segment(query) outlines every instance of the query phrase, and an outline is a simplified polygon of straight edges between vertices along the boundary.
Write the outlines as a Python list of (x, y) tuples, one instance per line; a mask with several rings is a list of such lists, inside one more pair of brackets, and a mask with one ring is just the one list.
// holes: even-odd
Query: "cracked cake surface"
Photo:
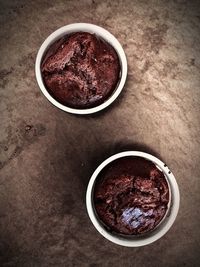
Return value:
[(116, 87), (119, 80), (120, 72), (120, 65), (118, 55), (112, 46), (97, 35), (85, 32), (77, 32), (65, 36), (51, 45), (43, 59), (41, 66), (42, 75), (44, 83), (49, 93), (60, 103), (73, 108), (77, 108), (81, 109), (94, 107), (102, 103), (111, 96)]
[(94, 205), (99, 219), (112, 231), (127, 235), (133, 235), (142, 234), (151, 231), (157, 226), (164, 216), (168, 208), (169, 196), (169, 189), (168, 184), (164, 175), (156, 166), (156, 165), (149, 161), (139, 157), (127, 157), (118, 159), (109, 164), (99, 175), (96, 182), (94, 190)]

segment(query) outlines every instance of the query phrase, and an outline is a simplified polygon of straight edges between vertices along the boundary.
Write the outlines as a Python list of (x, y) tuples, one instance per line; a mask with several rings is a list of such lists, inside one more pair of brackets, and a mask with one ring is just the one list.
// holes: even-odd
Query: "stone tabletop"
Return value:
[[(70, 267), (151, 266), (160, 267), (199, 266), (198, 252), (200, 244), (200, 218), (198, 208), (200, 201), (200, 36), (200, 1), (150, 1), (146, 0), (100, 1), (95, 0), (71, 1), (26, 1), (22, 0), (8, 1), (0, 0), (0, 119), (1, 123), (0, 132), (0, 266), (36, 267), (63, 266)], [(166, 162), (174, 174), (180, 187), (181, 201), (180, 211), (174, 225), (166, 235), (158, 241), (148, 246), (137, 248), (126, 248), (115, 245), (105, 239), (95, 230), (88, 217), (85, 204), (85, 196), (87, 184), (91, 175), (97, 166), (110, 155), (125, 150), (139, 150), (151, 153)], [(101, 113), (91, 116), (77, 116), (66, 113), (53, 106), (42, 94), (36, 82), (34, 70), (35, 58), (40, 45), (48, 35), (61, 26), (76, 22), (88, 22), (104, 27), (116, 36), (123, 46), (128, 60), (128, 77), (123, 92), (114, 104)]]

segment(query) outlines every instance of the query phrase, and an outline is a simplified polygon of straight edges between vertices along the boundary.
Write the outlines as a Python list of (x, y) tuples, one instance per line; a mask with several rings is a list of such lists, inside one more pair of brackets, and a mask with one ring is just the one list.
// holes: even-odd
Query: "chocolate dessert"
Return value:
[(163, 173), (151, 162), (140, 157), (139, 157), (127, 157), (118, 159), (109, 164), (99, 175), (96, 182), (94, 190), (94, 203), (97, 215), (106, 227), (111, 231), (127, 235), (136, 235), (148, 232), (154, 229), (162, 219), (167, 211), (169, 199), (169, 191), (168, 184)]
[(77, 32), (72, 34), (67, 35), (56, 42), (49, 48), (41, 64), (42, 77), (45, 85), (50, 94), (59, 102), (69, 107), (81, 109), (94, 107), (102, 103), (110, 97), (115, 89), (119, 80), (120, 72), (120, 65), (118, 55), (112, 46), (94, 34), (92, 34), (85, 32)]

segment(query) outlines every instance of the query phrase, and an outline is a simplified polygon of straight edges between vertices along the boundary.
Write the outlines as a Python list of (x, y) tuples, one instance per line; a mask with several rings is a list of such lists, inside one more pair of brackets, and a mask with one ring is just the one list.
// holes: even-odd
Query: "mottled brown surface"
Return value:
[[(0, 135), (1, 162), (0, 179), (0, 257), (1, 266), (40, 267), (58, 266), (105, 267), (116, 266), (166, 267), (189, 266), (197, 267), (199, 263), (198, 255), (200, 243), (199, 213), (196, 207), (200, 200), (199, 188), (200, 174), (200, 20), (200, 1), (125, 1), (48, 1), (0, 1), (0, 16), (0, 84), (1, 88), (0, 107), (1, 120)], [(168, 164), (175, 175), (180, 186), (181, 200), (180, 212), (175, 223), (169, 232), (160, 240), (149, 246), (131, 249), (117, 246), (106, 240), (94, 229), (86, 213), (85, 202), (85, 191), (90, 176), (98, 164), (109, 155), (125, 149), (138, 149), (149, 152), (159, 157)], [(45, 38), (53, 31), (66, 24), (79, 21), (94, 23), (104, 27), (113, 33), (123, 45), (128, 58), (129, 69), (127, 82), (123, 92), (117, 101), (109, 108), (98, 115), (83, 117), (70, 115), (59, 110), (48, 102), (39, 90), (35, 79), (34, 66), (37, 50)]]

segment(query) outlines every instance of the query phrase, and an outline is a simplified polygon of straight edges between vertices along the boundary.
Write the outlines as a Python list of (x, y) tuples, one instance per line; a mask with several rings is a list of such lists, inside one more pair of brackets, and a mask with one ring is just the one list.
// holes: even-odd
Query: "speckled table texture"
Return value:
[[(58, 266), (77, 267), (143, 266), (176, 267), (182, 266), (195, 267), (199, 266), (200, 228), (199, 224), (200, 182), (200, 1), (194, 1), (84, 1), (6, 1), (0, 0), (0, 117), (1, 121), (0, 136), (0, 266), (41, 267)], [(86, 211), (85, 196), (88, 181), (95, 168), (107, 157), (117, 152), (130, 149), (149, 152), (166, 162), (174, 174), (180, 187), (181, 199), (180, 211), (174, 225), (166, 235), (158, 241), (148, 246), (137, 248), (126, 248), (115, 245), (103, 238), (95, 229), (89, 219)], [(61, 26), (75, 22), (90, 22), (104, 27), (115, 35), (123, 46), (128, 59), (128, 77), (123, 92), (114, 104), (99, 114), (81, 117), (66, 113), (53, 106), (42, 94), (35, 79), (34, 66), (37, 52), (41, 44), (48, 35)]]

